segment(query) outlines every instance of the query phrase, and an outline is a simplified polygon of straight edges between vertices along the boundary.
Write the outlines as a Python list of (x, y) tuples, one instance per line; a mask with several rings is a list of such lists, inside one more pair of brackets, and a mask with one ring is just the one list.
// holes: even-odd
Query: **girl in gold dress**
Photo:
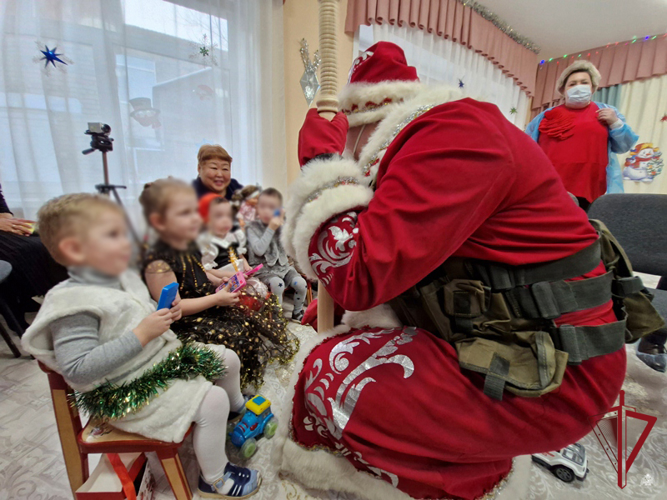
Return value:
[(159, 234), (159, 239), (144, 256), (142, 274), (153, 298), (157, 301), (164, 286), (178, 281), (183, 315), (182, 319), (172, 324), (172, 330), (184, 341), (197, 341), (205, 343), (222, 344), (235, 351), (242, 361), (241, 382), (243, 388), (251, 384), (256, 388), (262, 386), (264, 370), (268, 363), (275, 361), (285, 364), (291, 360), (298, 349), (298, 341), (287, 329), (287, 323), (275, 296), (266, 295), (248, 285), (241, 292), (231, 293), (226, 286), (217, 292), (217, 288), (229, 274), (222, 271), (206, 271), (201, 262), (201, 254), (195, 242), (201, 227), (197, 199), (193, 189), (184, 182), (169, 178), (147, 184), (140, 197), (147, 223)]

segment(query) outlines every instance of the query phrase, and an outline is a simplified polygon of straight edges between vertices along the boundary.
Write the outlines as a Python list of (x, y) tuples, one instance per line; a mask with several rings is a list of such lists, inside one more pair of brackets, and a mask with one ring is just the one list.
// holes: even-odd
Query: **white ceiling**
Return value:
[(541, 47), (540, 59), (546, 59), (605, 45), (609, 43), (631, 39), (635, 36), (642, 39), (647, 35), (654, 35), (667, 32), (667, 0), (481, 0), (480, 3), (488, 8), (508, 23), (519, 33), (530, 38)]

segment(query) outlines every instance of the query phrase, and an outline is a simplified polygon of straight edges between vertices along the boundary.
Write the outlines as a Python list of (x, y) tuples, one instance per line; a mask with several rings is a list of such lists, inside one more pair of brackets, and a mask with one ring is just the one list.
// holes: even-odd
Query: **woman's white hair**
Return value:
[(566, 68), (561, 74), (556, 84), (556, 89), (561, 95), (565, 95), (564, 90), (565, 85), (570, 75), (577, 72), (587, 72), (591, 79), (593, 93), (597, 90), (601, 77), (600, 73), (596, 67), (588, 60), (578, 60)]

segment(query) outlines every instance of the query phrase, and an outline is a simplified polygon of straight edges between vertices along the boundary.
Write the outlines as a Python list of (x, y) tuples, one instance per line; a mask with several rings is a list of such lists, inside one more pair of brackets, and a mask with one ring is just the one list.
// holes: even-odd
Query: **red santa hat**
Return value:
[(411, 98), (419, 92), (421, 85), (415, 68), (408, 65), (403, 51), (398, 45), (388, 42), (379, 42), (372, 46), (353, 62), (348, 82), (339, 95), (339, 104), (341, 111), (347, 115), (350, 127), (380, 121), (397, 105), (404, 100)]

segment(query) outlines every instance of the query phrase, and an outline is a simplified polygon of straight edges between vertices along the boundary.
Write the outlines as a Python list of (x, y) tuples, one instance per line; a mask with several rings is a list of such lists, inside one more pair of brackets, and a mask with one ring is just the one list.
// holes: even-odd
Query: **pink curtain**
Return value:
[(533, 95), (535, 84), (535, 66), (539, 60), (536, 54), (513, 40), (469, 7), (465, 6), (457, 0), (348, 0), (345, 32), (353, 34), (360, 25), (380, 24), (387, 23), (413, 27), (459, 43), (479, 53), (494, 63), (530, 96)]
[(600, 88), (607, 87), (636, 80), (667, 74), (667, 34), (659, 36), (639, 39), (634, 42), (630, 40), (578, 52), (542, 63), (538, 66), (532, 110), (532, 116), (536, 115), (546, 108), (562, 103), (562, 99), (555, 87), (559, 76), (565, 68), (578, 59), (588, 59), (597, 67), (601, 74)]

